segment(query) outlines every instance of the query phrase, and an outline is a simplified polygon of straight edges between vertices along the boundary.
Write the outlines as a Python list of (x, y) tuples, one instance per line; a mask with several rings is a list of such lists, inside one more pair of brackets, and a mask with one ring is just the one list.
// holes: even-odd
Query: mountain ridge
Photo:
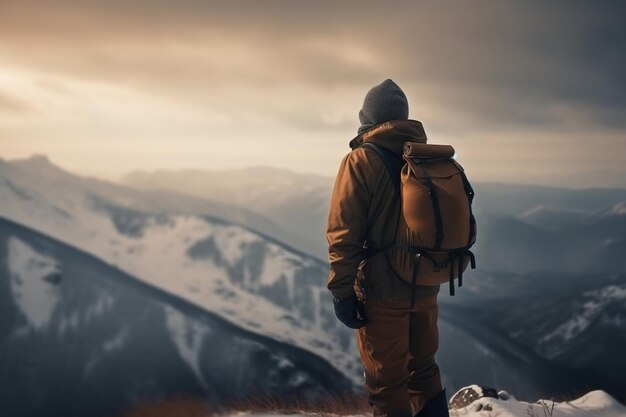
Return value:
[(77, 416), (111, 414), (140, 404), (175, 397), (200, 398), (212, 405), (262, 394), (284, 396), (288, 398), (323, 398), (337, 392), (352, 393), (359, 388), (326, 359), (311, 352), (243, 328), (178, 296), (148, 284), (86, 252), (12, 221), (0, 217), (0, 312), (0, 355), (3, 372), (0, 382), (0, 405), (2, 412), (12, 416)]

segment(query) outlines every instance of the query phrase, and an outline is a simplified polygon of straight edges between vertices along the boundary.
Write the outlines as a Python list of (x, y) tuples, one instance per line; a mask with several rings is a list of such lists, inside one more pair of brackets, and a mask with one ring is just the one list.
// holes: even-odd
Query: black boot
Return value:
[(448, 405), (444, 388), (440, 393), (426, 403), (424, 407), (413, 417), (449, 417)]

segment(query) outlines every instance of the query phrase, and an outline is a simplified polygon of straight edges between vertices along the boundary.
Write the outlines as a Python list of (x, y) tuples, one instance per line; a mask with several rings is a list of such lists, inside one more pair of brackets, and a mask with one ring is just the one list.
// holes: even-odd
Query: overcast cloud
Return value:
[(623, 2), (440, 2), (174, 1), (78, 1), (36, 2), (3, 0), (0, 5), (0, 154), (4, 159), (43, 152), (62, 165), (84, 173), (115, 177), (135, 168), (228, 168), (255, 165), (272, 165), (333, 176), (358, 126), (357, 114), (366, 90), (386, 78), (393, 78), (408, 93), (411, 117), (423, 121), (431, 143), (452, 143), (466, 169), (477, 179), (577, 186), (626, 186), (626, 30), (622, 20), (626, 10)]

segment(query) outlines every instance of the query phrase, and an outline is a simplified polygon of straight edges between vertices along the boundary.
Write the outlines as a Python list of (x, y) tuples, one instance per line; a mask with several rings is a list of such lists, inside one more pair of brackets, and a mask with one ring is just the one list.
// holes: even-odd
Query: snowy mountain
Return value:
[[(579, 230), (579, 221), (604, 210), (622, 207), (626, 202), (626, 189), (572, 189), (527, 185), (475, 182), (473, 186), (476, 192), (475, 211), (481, 234), (477, 247), (481, 260), (481, 267), (490, 270), (516, 270), (521, 267), (524, 271), (534, 264), (538, 268), (551, 267), (553, 257), (578, 259), (579, 247), (570, 248), (580, 239), (581, 233), (572, 241), (570, 234)], [(204, 170), (161, 171), (152, 172), (138, 171), (124, 177), (123, 182), (143, 190), (171, 190), (202, 198), (214, 199), (254, 210), (302, 237), (313, 241), (313, 254), (325, 260), (328, 255), (324, 233), (328, 203), (334, 180), (330, 178), (262, 167), (239, 170), (218, 171)], [(596, 253), (605, 251), (603, 244), (610, 237), (593, 234)], [(570, 228), (564, 233), (550, 233), (553, 227), (562, 223)], [(614, 214), (622, 214), (619, 230), (622, 237), (626, 234), (625, 217), (619, 210)], [(625, 249), (622, 241), (609, 243), (620, 249)], [(583, 264), (590, 269), (595, 268), (597, 263)], [(561, 263), (555, 269), (562, 268), (567, 262)], [(486, 246), (488, 242), (497, 242), (492, 246)], [(529, 264), (528, 259), (540, 259)]]
[[(353, 332), (335, 320), (329, 294), (325, 287), (326, 263), (296, 250), (265, 234), (202, 211), (202, 200), (164, 193), (163, 201), (155, 194), (72, 175), (40, 159), (0, 164), (0, 215), (43, 232), (67, 244), (78, 247), (123, 271), (215, 314), (241, 328), (308, 351), (326, 359), (357, 385), (362, 384), (362, 374)], [(467, 312), (448, 308), (442, 291), (441, 350), (439, 356), (444, 378), (450, 389), (476, 382), (494, 386), (503, 381), (504, 387), (522, 398), (532, 399), (543, 393), (556, 396), (569, 392), (570, 388), (586, 386), (611, 390), (612, 384), (598, 375), (590, 375), (575, 363), (569, 364), (567, 369), (534, 351), (531, 346), (519, 345), (510, 353), (501, 346), (514, 346), (514, 340), (507, 330), (493, 326), (493, 318), (469, 321)], [(489, 294), (479, 288), (501, 288), (503, 283), (516, 282), (497, 275), (479, 274), (473, 272), (455, 302), (483, 302)], [(518, 279), (521, 288), (527, 288), (525, 277)], [(524, 358), (524, 367), (519, 367), (519, 358)]]
[[(626, 213), (608, 213), (589, 215), (569, 226), (558, 228), (554, 224), (549, 228), (544, 228), (532, 219), (510, 217), (498, 215), (481, 216), (476, 219), (480, 226), (479, 232), (482, 238), (476, 246), (476, 256), (481, 259), (481, 269), (492, 271), (509, 271), (517, 273), (545, 272), (574, 274), (589, 273), (626, 273), (626, 265), (621, 261), (622, 255), (626, 249)], [(556, 211), (554, 217), (558, 217), (560, 212)]]
[(473, 307), (468, 307), (466, 311), (481, 321), (486, 321), (493, 317), (500, 317), (494, 324), (519, 344), (530, 347), (534, 353), (556, 364), (567, 366), (575, 365), (580, 368), (591, 370), (596, 374), (608, 379), (613, 379), (616, 390), (622, 392), (618, 396), (623, 400), (626, 369), (626, 363), (623, 359), (623, 353), (626, 348), (626, 279), (620, 282), (600, 284), (597, 288), (581, 291), (577, 294), (553, 292), (492, 300), (488, 303), (478, 303)]
[(353, 383), (324, 359), (307, 351), (243, 329), (185, 300), (153, 287), (85, 253), (6, 220), (0, 220), (0, 379), (0, 409), (5, 416), (79, 416), (110, 415), (143, 403), (178, 397), (197, 398), (212, 404), (262, 395), (286, 398), (301, 396), (320, 399), (332, 393), (352, 391)]
[(307, 349), (328, 359), (357, 382), (362, 379), (353, 333), (335, 319), (329, 293), (325, 286), (326, 265), (317, 259), (299, 252), (272, 238), (243, 226), (205, 215), (179, 209), (184, 201), (180, 201), (177, 207), (158, 206), (156, 197), (135, 190), (72, 175), (40, 159), (3, 163), (0, 170), (0, 216), (35, 229), (73, 246), (78, 247), (136, 277), (188, 300), (246, 329)]
[(327, 259), (327, 248), (324, 236), (328, 203), (333, 183), (332, 178), (311, 174), (297, 173), (289, 170), (265, 167), (224, 170), (189, 170), (171, 171), (161, 170), (152, 172), (142, 171), (135, 171), (123, 177), (122, 183), (144, 190), (173, 190), (197, 197), (214, 199), (241, 207), (248, 207), (310, 242), (310, 253), (322, 259)]
[(577, 211), (592, 212), (612, 207), (621, 202), (626, 201), (626, 188), (586, 188), (574, 189), (533, 185), (511, 184), (488, 182), (477, 182), (474, 187), (476, 192), (475, 202), (478, 209), (490, 213), (498, 213), (518, 218), (529, 211), (539, 207), (567, 212)]
[[(99, 208), (105, 211), (109, 208), (124, 207), (128, 212), (117, 214), (120, 221), (125, 222), (123, 216), (132, 215), (133, 211), (160, 213), (173, 213), (208, 216), (242, 225), (307, 252), (311, 249), (309, 242), (274, 222), (250, 209), (219, 201), (215, 198), (200, 198), (181, 194), (176, 190), (140, 191), (101, 180), (73, 175), (50, 162), (46, 156), (36, 155), (28, 159), (7, 161), (0, 159), (0, 199), (3, 203), (2, 212), (11, 218), (23, 217), (32, 219), (45, 216), (46, 220), (43, 225), (53, 222), (60, 226), (68, 223), (70, 214), (77, 210)], [(29, 202), (28, 213), (20, 213), (20, 206)]]

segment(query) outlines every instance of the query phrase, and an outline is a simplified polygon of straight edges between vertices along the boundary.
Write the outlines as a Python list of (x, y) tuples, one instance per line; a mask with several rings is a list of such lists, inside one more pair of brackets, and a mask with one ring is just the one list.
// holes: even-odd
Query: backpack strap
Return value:
[(422, 161), (414, 157), (413, 160), (420, 168), (424, 176), (427, 186), (429, 190), (429, 195), (433, 209), (434, 214), (435, 218), (435, 224), (436, 228), (434, 249), (438, 251), (441, 247), (443, 236), (443, 223), (439, 203), (438, 194), (430, 176), (427, 172)]
[(400, 196), (400, 175), (404, 163), (403, 159), (391, 151), (379, 145), (369, 142), (363, 142), (359, 147), (365, 147), (375, 151), (383, 162), (386, 168), (388, 174), (393, 184), (395, 190), (398, 197)]
[[(468, 201), (470, 218), (469, 219), (470, 224), (468, 242), (465, 249), (461, 251), (459, 258), (459, 268), (458, 287), (462, 286), (462, 268), (465, 256), (470, 256), (470, 264), (472, 269), (476, 269), (475, 257), (474, 253), (469, 248), (474, 244), (476, 236), (475, 234), (476, 228), (476, 222), (472, 210), (472, 205), (475, 193), (464, 172), (463, 168), (456, 160), (452, 159), (453, 162), (456, 166), (460, 174)], [(453, 293), (453, 284), (451, 281), (451, 293)]]
[(415, 305), (416, 289), (416, 281), (419, 268), (419, 264), (422, 255), (419, 251), (415, 256), (413, 261), (412, 274), (411, 290), (410, 301), (410, 308), (413, 309)]
[(472, 205), (475, 193), (465, 174), (462, 166), (455, 160), (451, 159), (456, 166), (460, 174), (463, 184), (464, 189), (468, 200), (469, 205), (470, 219), (470, 231), (468, 239), (468, 247), (473, 244), (472, 239), (474, 236), (476, 226), (476, 222), (472, 210)]
[[(358, 147), (365, 147), (374, 150), (378, 156), (384, 163), (387, 173), (393, 185), (397, 199), (400, 201), (401, 197), (401, 172), (404, 165), (404, 161), (403, 158), (382, 146), (369, 142), (362, 142)], [(372, 247), (370, 242), (367, 251), (367, 257), (370, 259), (379, 254), (384, 253), (390, 249), (394, 248), (396, 245), (395, 239), (380, 247)], [(395, 230), (397, 231), (401, 214), (401, 207), (400, 209), (400, 213), (396, 221)]]

